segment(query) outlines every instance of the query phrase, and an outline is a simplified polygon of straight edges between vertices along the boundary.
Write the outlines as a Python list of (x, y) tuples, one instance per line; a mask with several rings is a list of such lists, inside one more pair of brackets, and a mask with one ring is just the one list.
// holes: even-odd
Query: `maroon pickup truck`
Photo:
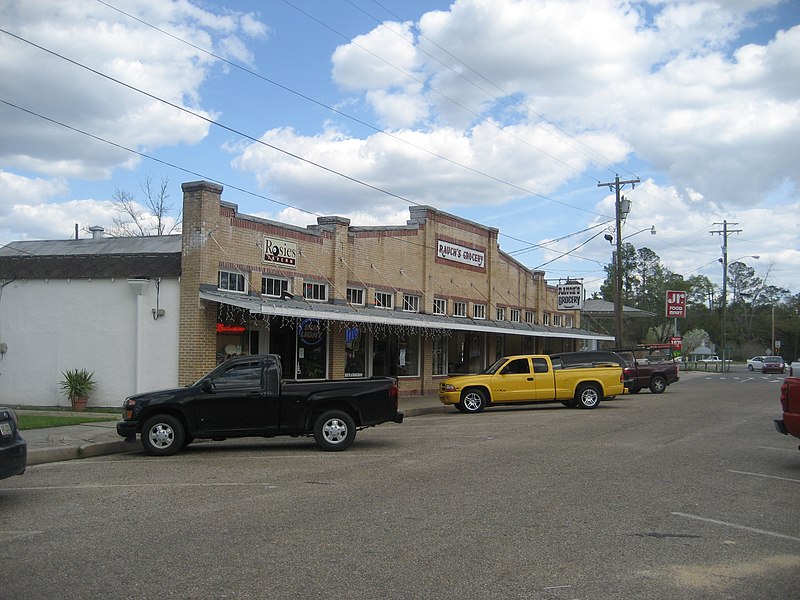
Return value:
[(779, 433), (800, 438), (800, 377), (788, 377), (784, 381), (781, 387), (780, 399), (782, 410), (782, 419), (775, 419), (774, 424), (776, 429)]
[(628, 366), (622, 370), (627, 392), (633, 394), (638, 393), (641, 389), (648, 388), (652, 393), (657, 394), (663, 393), (669, 385), (679, 380), (679, 370), (668, 344), (655, 344), (629, 349), (614, 350), (615, 352), (625, 360)]

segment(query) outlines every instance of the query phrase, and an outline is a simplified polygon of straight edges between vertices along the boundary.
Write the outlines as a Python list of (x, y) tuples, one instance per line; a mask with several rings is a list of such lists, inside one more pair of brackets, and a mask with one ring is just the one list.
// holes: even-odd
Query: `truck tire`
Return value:
[(153, 456), (166, 456), (174, 454), (184, 447), (185, 435), (185, 429), (180, 420), (171, 415), (162, 414), (153, 416), (144, 423), (141, 434), (141, 443), (146, 453)]
[(339, 410), (330, 410), (320, 415), (316, 420), (314, 424), (314, 437), (317, 444), (320, 448), (326, 451), (341, 451), (346, 449), (353, 443), (356, 433), (356, 428), (353, 418), (346, 412)]
[(651, 379), (650, 389), (651, 393), (658, 394), (663, 393), (667, 386), (667, 381), (663, 376), (657, 375)]
[(586, 383), (579, 386), (576, 392), (575, 399), (581, 408), (591, 409), (598, 406), (602, 397), (602, 393), (596, 384)]
[(637, 386), (632, 386), (628, 388), (628, 393), (631, 394), (636, 394), (640, 392), (641, 390), (641, 388)]
[(461, 400), (456, 407), (463, 412), (470, 413), (477, 413), (482, 412), (485, 408), (487, 403), (485, 391), (477, 388), (468, 388), (462, 392)]

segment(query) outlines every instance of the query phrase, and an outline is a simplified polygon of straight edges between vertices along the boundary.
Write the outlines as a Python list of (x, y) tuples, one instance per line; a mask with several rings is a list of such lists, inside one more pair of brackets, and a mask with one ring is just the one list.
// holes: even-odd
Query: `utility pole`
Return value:
[(709, 232), (712, 234), (718, 234), (723, 236), (723, 244), (721, 247), (723, 255), (721, 260), (723, 267), (722, 313), (721, 328), (721, 338), (722, 350), (721, 354), (722, 364), (722, 370), (725, 371), (726, 367), (726, 355), (725, 351), (726, 347), (726, 323), (727, 301), (727, 288), (728, 250), (727, 239), (729, 233), (739, 233), (743, 230), (736, 230), (728, 229), (728, 225), (735, 226), (739, 223), (729, 223), (724, 221), (721, 223), (713, 223), (713, 225), (723, 225), (722, 230), (713, 230)]
[(622, 275), (621, 271), (622, 267), (622, 238), (621, 229), (622, 221), (626, 218), (629, 211), (629, 203), (624, 211), (622, 207), (622, 200), (620, 192), (624, 186), (630, 184), (634, 189), (636, 183), (640, 182), (639, 178), (631, 180), (621, 181), (617, 174), (613, 182), (598, 183), (597, 187), (608, 187), (615, 192), (616, 249), (614, 258), (615, 268), (615, 286), (614, 303), (615, 325), (614, 329), (615, 343), (615, 349), (623, 348), (622, 316)]

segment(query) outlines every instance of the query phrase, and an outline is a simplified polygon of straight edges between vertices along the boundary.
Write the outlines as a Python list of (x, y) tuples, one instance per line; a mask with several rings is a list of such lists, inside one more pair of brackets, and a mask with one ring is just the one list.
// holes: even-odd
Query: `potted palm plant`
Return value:
[(94, 373), (90, 372), (85, 369), (73, 369), (61, 372), (64, 378), (60, 382), (60, 386), (62, 391), (70, 401), (74, 410), (85, 410), (90, 393), (96, 388), (97, 382), (93, 379)]

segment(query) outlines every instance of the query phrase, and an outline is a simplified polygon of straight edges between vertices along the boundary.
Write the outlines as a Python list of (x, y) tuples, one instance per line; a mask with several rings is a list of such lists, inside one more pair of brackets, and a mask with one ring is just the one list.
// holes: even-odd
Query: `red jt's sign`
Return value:
[(666, 292), (666, 316), (669, 318), (686, 318), (686, 299), (687, 293), (684, 291), (676, 291), (672, 290)]

